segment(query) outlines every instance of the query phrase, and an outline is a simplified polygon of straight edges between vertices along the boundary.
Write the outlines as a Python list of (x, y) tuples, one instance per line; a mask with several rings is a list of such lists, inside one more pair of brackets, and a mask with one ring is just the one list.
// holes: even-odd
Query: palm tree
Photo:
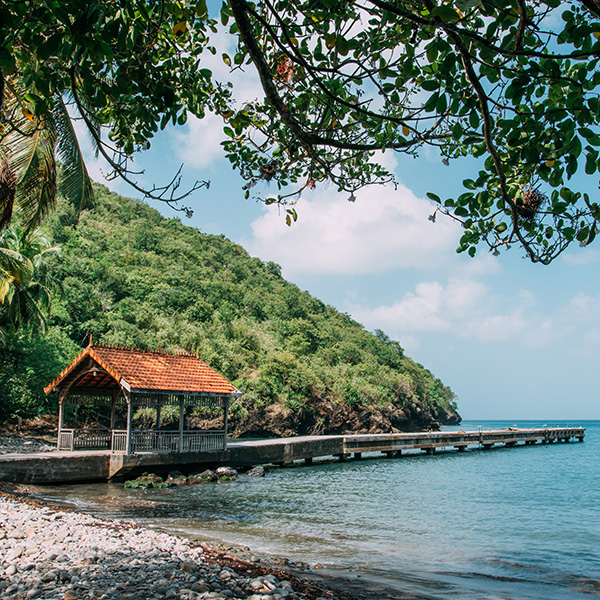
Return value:
[(51, 303), (51, 291), (57, 285), (49, 273), (47, 267), (47, 259), (61, 250), (57, 246), (52, 246), (46, 235), (39, 229), (30, 232), (17, 226), (11, 226), (0, 234), (0, 343), (6, 344), (12, 334), (20, 329), (29, 327), (47, 332), (47, 314), (49, 314)]
[(29, 95), (16, 77), (5, 77), (4, 106), (5, 118), (0, 124), (0, 231), (10, 223), (14, 212), (18, 212), (26, 232), (35, 229), (55, 203), (57, 194), (57, 160), (62, 164), (61, 192), (75, 207), (78, 212), (84, 209), (93, 199), (92, 183), (86, 168), (74, 128), (63, 97), (55, 95), (52, 109), (39, 116), (34, 115), (28, 101)]

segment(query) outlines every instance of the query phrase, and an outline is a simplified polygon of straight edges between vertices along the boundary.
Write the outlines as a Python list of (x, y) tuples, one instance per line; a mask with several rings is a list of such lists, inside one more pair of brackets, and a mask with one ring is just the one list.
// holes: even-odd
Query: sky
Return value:
[[(194, 210), (193, 218), (181, 220), (205, 233), (221, 234), (245, 247), (252, 256), (281, 264), (283, 277), (362, 323), (369, 332), (379, 328), (401, 343), (407, 354), (425, 366), (456, 392), (461, 417), (470, 420), (492, 419), (576, 422), (600, 418), (600, 403), (597, 383), (600, 352), (600, 240), (585, 249), (574, 246), (549, 266), (533, 265), (517, 246), (495, 258), (482, 247), (475, 258), (456, 253), (461, 227), (440, 214), (434, 223), (427, 218), (436, 209), (426, 197), (428, 191), (447, 198), (462, 193), (462, 180), (477, 173), (473, 161), (453, 161), (446, 167), (439, 156), (426, 151), (417, 159), (387, 153), (381, 158), (397, 174), (398, 188), (375, 186), (356, 192), (356, 202), (348, 202), (348, 194), (323, 187), (305, 193), (297, 205), (298, 221), (290, 228), (277, 208), (244, 197), (243, 181), (225, 158), (220, 143), (224, 138), (221, 118), (210, 116), (201, 121), (191, 118), (186, 125), (165, 130), (154, 140), (150, 149), (136, 156), (136, 168), (145, 171), (137, 179), (145, 185), (167, 183), (183, 163), (183, 187), (197, 180), (211, 180), (210, 188), (198, 190), (186, 203)], [(219, 59), (209, 66), (233, 82), (236, 96), (242, 101), (258, 97), (261, 88), (250, 70), (229, 76)], [(82, 137), (91, 177), (124, 196), (139, 197), (132, 188), (119, 181), (106, 182), (102, 176), (108, 170), (90, 154)], [(591, 194), (598, 194), (598, 180), (582, 182)], [(175, 216), (171, 208), (151, 202), (164, 216)]]

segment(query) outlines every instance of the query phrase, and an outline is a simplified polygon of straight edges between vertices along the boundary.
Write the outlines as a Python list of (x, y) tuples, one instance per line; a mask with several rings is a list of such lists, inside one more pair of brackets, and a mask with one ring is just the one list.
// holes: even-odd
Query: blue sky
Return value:
[[(199, 190), (189, 201), (195, 216), (184, 222), (204, 232), (222, 234), (245, 247), (254, 256), (280, 263), (284, 277), (362, 323), (368, 330), (381, 329), (402, 344), (406, 353), (435, 373), (457, 393), (460, 412), (465, 419), (520, 419), (576, 421), (600, 418), (600, 405), (597, 388), (597, 366), (600, 355), (600, 284), (597, 276), (600, 259), (600, 241), (585, 250), (575, 246), (549, 266), (532, 265), (517, 246), (495, 258), (482, 247), (475, 259), (455, 252), (461, 230), (453, 221), (440, 215), (434, 224), (426, 218), (436, 209), (425, 195), (429, 190), (447, 198), (462, 191), (461, 180), (474, 174), (475, 164), (467, 160), (444, 166), (439, 156), (426, 151), (417, 159), (385, 153), (383, 160), (396, 172), (399, 188), (377, 186), (359, 191), (353, 204), (333, 188), (310, 191), (298, 202), (299, 221), (289, 229), (276, 208), (243, 197), (242, 181), (225, 160), (220, 146), (222, 121), (213, 115), (202, 121), (190, 120), (185, 126), (166, 130), (154, 142), (150, 150), (136, 156), (136, 167), (146, 170), (139, 182), (160, 184), (168, 181), (184, 162), (184, 185), (198, 179), (211, 181), (210, 190)], [(216, 62), (210, 66), (224, 79), (231, 78), (241, 100), (257, 97), (261, 90), (251, 72), (228, 75), (225, 66)], [(124, 183), (103, 181), (110, 188), (126, 196), (137, 196)], [(103, 183), (102, 165), (90, 158), (87, 163), (94, 179)], [(598, 181), (589, 178), (581, 182), (592, 196), (598, 194)], [(172, 209), (154, 204), (164, 215), (173, 216)]]

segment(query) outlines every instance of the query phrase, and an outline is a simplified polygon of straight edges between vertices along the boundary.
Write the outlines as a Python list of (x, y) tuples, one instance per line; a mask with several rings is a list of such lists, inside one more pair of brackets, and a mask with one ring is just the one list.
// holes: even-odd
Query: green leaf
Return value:
[(195, 12), (197, 16), (202, 18), (203, 17), (208, 15), (208, 11), (207, 7), (206, 0), (196, 0)]
[(335, 43), (336, 48), (339, 53), (340, 54), (344, 56), (348, 54), (350, 49), (350, 48), (349, 44), (347, 40), (341, 36), (337, 36)]
[(441, 5), (433, 8), (431, 12), (432, 16), (438, 18), (443, 21), (448, 23), (452, 23), (456, 22), (460, 19), (460, 15), (457, 10), (452, 7), (448, 5)]
[(421, 86), (424, 90), (429, 91), (433, 91), (437, 90), (440, 86), (439, 82), (435, 80), (424, 80), (421, 84)]

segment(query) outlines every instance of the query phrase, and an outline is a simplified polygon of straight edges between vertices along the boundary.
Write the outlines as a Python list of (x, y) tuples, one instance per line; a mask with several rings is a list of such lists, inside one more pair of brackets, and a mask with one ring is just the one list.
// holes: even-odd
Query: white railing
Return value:
[(59, 450), (94, 449), (109, 449), (111, 442), (111, 431), (104, 429), (62, 429), (59, 436), (58, 445)]
[[(198, 431), (186, 431), (182, 434), (178, 431), (134, 430), (131, 434), (131, 442), (130, 453), (141, 452), (193, 452), (217, 450), (224, 450), (226, 445), (224, 430)], [(127, 430), (114, 430), (112, 434), (112, 452), (127, 452)]]
[(127, 448), (127, 430), (112, 430), (112, 439), (111, 448), (113, 452), (126, 452)]
[(58, 438), (58, 443), (57, 448), (58, 450), (71, 451), (73, 450), (73, 430), (64, 430), (64, 429), (60, 431)]
[(204, 431), (184, 432), (182, 452), (204, 451), (215, 450), (224, 450), (226, 446), (225, 435), (224, 430), (216, 430), (212, 431)]
[[(132, 430), (131, 435), (129, 453), (142, 452), (196, 452), (222, 450), (226, 449), (225, 430), (198, 431), (185, 431), (181, 433), (177, 431)], [(74, 429), (62, 429), (59, 434), (58, 449), (66, 451), (89, 449), (110, 449), (117, 454), (127, 452), (127, 439), (128, 435), (126, 430)]]

